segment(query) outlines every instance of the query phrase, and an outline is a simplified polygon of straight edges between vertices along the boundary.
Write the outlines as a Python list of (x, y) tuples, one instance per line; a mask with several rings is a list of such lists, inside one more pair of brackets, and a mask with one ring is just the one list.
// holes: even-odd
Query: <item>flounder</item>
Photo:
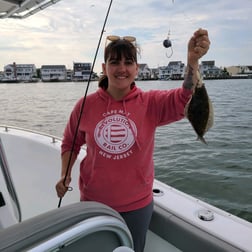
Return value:
[(186, 106), (185, 109), (185, 116), (187, 117), (191, 124), (197, 135), (199, 140), (200, 140), (204, 143), (207, 144), (203, 136), (213, 125), (214, 120), (214, 116), (212, 103), (209, 97), (206, 89), (204, 84), (203, 84), (201, 80), (200, 80), (195, 88), (194, 92), (190, 100)]

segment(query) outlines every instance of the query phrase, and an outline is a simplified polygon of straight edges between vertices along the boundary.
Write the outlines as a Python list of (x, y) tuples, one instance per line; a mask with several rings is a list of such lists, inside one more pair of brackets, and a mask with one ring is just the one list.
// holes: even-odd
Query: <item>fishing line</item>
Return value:
[[(73, 189), (74, 188), (70, 187), (65, 186), (66, 181), (67, 177), (69, 171), (72, 158), (74, 150), (74, 146), (76, 141), (79, 128), (81, 119), (85, 105), (87, 95), (91, 80), (94, 67), (98, 53), (102, 39), (103, 34), (105, 30), (105, 28), (110, 11), (112, 4), (113, 0), (111, 0), (109, 4), (103, 25), (99, 39), (95, 54), (90, 72), (88, 81), (83, 99), (81, 106), (80, 112), (77, 123), (74, 136), (73, 141), (71, 148), (70, 155), (68, 161), (66, 172), (63, 182), (64, 186), (68, 188), (68, 191), (72, 191)], [(59, 200), (58, 207), (59, 208), (60, 208), (62, 200), (62, 196)]]

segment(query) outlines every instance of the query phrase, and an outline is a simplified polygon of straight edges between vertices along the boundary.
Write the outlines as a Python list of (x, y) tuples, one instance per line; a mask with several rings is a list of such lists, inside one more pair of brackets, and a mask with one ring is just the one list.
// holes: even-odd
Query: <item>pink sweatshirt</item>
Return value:
[[(134, 86), (130, 93), (122, 101), (115, 101), (107, 92), (100, 88), (94, 93), (87, 96), (74, 149), (74, 153), (78, 154), (80, 147), (85, 143), (87, 147), (87, 156), (81, 161), (80, 170), (79, 187), (81, 196), (81, 200), (89, 200), (101, 202), (106, 204), (120, 212), (126, 212), (144, 207), (152, 201), (152, 189), (154, 177), (154, 164), (153, 160), (154, 138), (156, 127), (167, 124), (184, 118), (184, 108), (191, 96), (191, 91), (183, 88), (168, 90), (158, 90), (145, 92)], [(70, 151), (72, 144), (83, 98), (81, 98), (74, 107), (64, 133), (62, 145), (62, 154), (67, 151)]]

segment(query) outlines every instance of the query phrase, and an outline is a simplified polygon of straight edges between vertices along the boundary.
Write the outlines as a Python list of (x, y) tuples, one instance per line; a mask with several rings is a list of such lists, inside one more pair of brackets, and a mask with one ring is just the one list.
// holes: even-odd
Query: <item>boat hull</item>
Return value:
[[(169, 186), (155, 179), (153, 188), (154, 202), (154, 211), (149, 231), (148, 232), (145, 252), (162, 251), (227, 251), (231, 252), (244, 251), (252, 251), (252, 224), (240, 218)], [(52, 136), (26, 130), (4, 126), (0, 126), (0, 136), (3, 148), (18, 196), (22, 210), (23, 220), (27, 220), (32, 221), (31, 217), (38, 218), (41, 214), (50, 213), (50, 211), (57, 211), (58, 199), (55, 190), (55, 184), (60, 174), (60, 152), (61, 140)], [(74, 190), (66, 194), (62, 201), (62, 207), (69, 206), (79, 201), (78, 182), (78, 174), (80, 161), (85, 155), (85, 149), (83, 148), (73, 169), (72, 184)], [(1, 187), (2, 183), (0, 179), (0, 190), (4, 196), (8, 195), (8, 190)], [(11, 201), (12, 200), (5, 197), (9, 210), (13, 212)], [(21, 223), (15, 225), (23, 225), (23, 221)], [(6, 228), (0, 232), (5, 232)]]

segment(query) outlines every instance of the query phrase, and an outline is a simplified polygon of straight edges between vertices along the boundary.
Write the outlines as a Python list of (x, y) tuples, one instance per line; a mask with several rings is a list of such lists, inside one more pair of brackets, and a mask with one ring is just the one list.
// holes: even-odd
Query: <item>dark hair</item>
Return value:
[[(114, 58), (118, 60), (121, 60), (123, 56), (124, 57), (127, 59), (130, 59), (137, 63), (137, 56), (138, 50), (137, 46), (132, 43), (128, 41), (123, 39), (118, 39), (120, 40), (113, 41), (109, 43), (106, 47), (104, 51), (104, 62), (106, 63), (109, 58)], [(108, 85), (108, 79), (106, 75), (102, 75), (99, 80), (98, 82), (98, 86), (102, 88), (107, 89)]]

